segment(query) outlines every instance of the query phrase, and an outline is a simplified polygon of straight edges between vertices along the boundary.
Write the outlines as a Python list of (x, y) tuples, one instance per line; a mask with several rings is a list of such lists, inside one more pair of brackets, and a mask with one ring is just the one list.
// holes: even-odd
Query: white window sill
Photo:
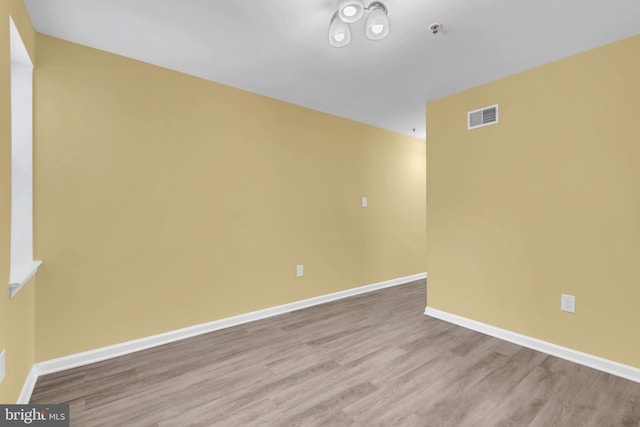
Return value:
[(13, 298), (22, 287), (34, 276), (42, 262), (43, 261), (36, 260), (31, 263), (19, 266), (14, 268), (12, 266), (11, 277), (12, 279), (9, 284), (9, 290), (10, 298)]

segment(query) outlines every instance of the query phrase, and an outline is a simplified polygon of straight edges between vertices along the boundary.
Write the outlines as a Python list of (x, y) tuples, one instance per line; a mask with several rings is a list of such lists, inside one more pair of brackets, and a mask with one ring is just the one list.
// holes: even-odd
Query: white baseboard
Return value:
[(23, 401), (28, 402), (38, 376), (82, 366), (154, 347), (214, 331), (270, 317), (349, 297), (381, 289), (404, 284), (427, 278), (426, 272), (413, 275), (389, 280), (290, 303), (193, 326), (117, 344), (66, 356), (34, 364), (20, 397)]
[(16, 403), (19, 404), (28, 404), (35, 386), (38, 378), (38, 374), (36, 365), (34, 364), (30, 370), (27, 377), (20, 394)]
[(460, 326), (535, 350), (573, 362), (633, 381), (640, 383), (640, 369), (596, 356), (581, 352), (544, 341), (483, 323), (435, 309), (430, 307), (426, 307), (424, 314)]

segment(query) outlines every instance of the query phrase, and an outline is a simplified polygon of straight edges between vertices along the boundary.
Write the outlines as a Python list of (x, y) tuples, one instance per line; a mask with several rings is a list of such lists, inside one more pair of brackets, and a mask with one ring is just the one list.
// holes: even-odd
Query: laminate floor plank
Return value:
[(320, 305), (229, 328), (38, 378), (31, 403), (69, 403), (72, 426), (180, 427), (185, 426), (407, 426), (529, 426), (533, 427), (568, 426), (640, 426), (640, 384), (635, 383), (463, 328), (424, 315), (426, 281), (419, 281)]

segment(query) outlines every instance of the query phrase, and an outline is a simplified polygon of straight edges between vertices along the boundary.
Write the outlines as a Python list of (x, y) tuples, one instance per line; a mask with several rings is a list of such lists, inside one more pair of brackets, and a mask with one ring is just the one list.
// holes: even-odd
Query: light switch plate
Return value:
[(368, 200), (367, 202), (367, 197), (362, 197), (361, 202), (361, 206), (364, 208), (368, 207), (367, 206)]
[(304, 265), (297, 265), (296, 270), (296, 276), (298, 277), (302, 277), (304, 274)]

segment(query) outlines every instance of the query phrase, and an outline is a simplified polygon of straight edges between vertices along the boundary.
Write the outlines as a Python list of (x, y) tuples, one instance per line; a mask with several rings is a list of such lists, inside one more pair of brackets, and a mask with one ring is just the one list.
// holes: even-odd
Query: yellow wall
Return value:
[[(638, 126), (638, 103), (640, 99), (640, 36), (634, 37), (429, 103), (427, 107), (428, 203), (428, 306), (640, 368), (640, 342), (637, 338), (640, 321), (640, 169), (640, 133)], [(470, 131), (466, 129), (466, 112), (498, 103), (501, 123)], [(559, 311), (561, 292), (577, 297), (577, 314)]]
[(0, 403), (15, 403), (34, 360), (34, 279), (24, 286), (14, 298), (10, 300), (8, 289), (10, 261), (11, 197), (11, 119), (9, 17), (12, 17), (32, 59), (35, 57), (35, 33), (23, 3), (19, 0), (1, 0), (0, 5), (0, 351), (6, 350), (7, 370), (6, 376), (0, 386)]
[[(35, 252), (45, 262), (38, 275), (36, 322), (36, 359), (40, 361), (289, 302), (425, 271), (425, 142), (78, 45), (39, 35), (35, 111)], [(295, 278), (295, 264), (305, 264), (305, 278)], [(360, 208), (360, 196), (369, 196), (369, 209)]]

